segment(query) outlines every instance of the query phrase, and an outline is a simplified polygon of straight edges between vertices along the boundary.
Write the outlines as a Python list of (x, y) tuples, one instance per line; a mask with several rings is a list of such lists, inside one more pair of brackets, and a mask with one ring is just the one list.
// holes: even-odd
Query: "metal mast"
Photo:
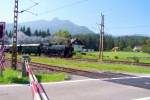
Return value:
[(14, 24), (13, 37), (13, 42), (12, 55), (12, 67), (15, 71), (17, 68), (17, 35), (18, 27), (17, 29), (18, 23), (18, 0), (15, 0), (14, 14)]

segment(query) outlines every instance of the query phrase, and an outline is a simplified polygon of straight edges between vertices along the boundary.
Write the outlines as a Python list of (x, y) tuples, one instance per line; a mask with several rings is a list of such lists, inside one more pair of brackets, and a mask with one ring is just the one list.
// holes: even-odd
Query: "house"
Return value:
[(133, 49), (134, 52), (142, 52), (142, 46), (135, 46)]
[(119, 49), (119, 47), (116, 47), (112, 48), (113, 53), (114, 52), (117, 52)]
[(83, 52), (83, 48), (84, 46), (82, 42), (83, 41), (81, 41), (77, 39), (71, 39), (71, 43), (74, 49), (74, 51), (79, 52)]

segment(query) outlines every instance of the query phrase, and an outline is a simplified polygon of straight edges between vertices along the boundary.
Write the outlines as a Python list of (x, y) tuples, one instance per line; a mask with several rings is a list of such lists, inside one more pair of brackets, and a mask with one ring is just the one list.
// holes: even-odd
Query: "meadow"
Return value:
[[(28, 84), (29, 82), (29, 81), (28, 77), (23, 77), (22, 79), (21, 75), (21, 71), (20, 73), (19, 71), (6, 68), (5, 69), (3, 72), (3, 76), (1, 77), (0, 78), (0, 84)], [(39, 82), (51, 82), (62, 81), (66, 79), (66, 77), (67, 77), (69, 76), (65, 73), (53, 73), (47, 74), (49, 73), (37, 73), (35, 74)]]
[[(54, 65), (62, 67), (67, 67), (80, 69), (87, 70), (91, 70), (108, 71), (122, 72), (135, 73), (139, 73), (150, 74), (150, 68), (146, 68), (139, 66), (130, 65), (120, 64), (114, 64), (102, 63), (96, 62), (80, 61), (72, 60), (68, 60), (61, 58), (52, 58), (44, 56), (38, 57), (40, 56), (30, 56), (31, 60), (31, 62), (36, 62), (50, 65)], [(150, 57), (150, 55), (145, 53), (137, 52), (104, 52), (104, 59), (107, 60), (113, 60), (130, 61), (126, 59), (128, 58), (126, 57)], [(98, 59), (98, 52), (93, 52), (89, 53), (83, 54), (76, 55), (75, 54), (74, 59), (75, 57), (80, 58), (78, 57), (83, 58)], [(150, 60), (140, 60), (140, 62), (149, 63), (150, 63)], [(10, 54), (6, 54), (6, 57), (9, 58), (11, 57)], [(20, 54), (18, 57), (18, 60), (20, 60), (22, 56)], [(117, 56), (118, 56), (118, 59), (114, 58)]]
[[(150, 54), (141, 52), (123, 52), (119, 51), (121, 52), (104, 52), (104, 58), (102, 59), (107, 60), (123, 61), (136, 62), (146, 63), (150, 63)], [(83, 58), (94, 59), (98, 59), (99, 57), (99, 52), (88, 52), (83, 54), (81, 53), (76, 53), (76, 55), (74, 55), (74, 58)]]
[(134, 73), (139, 73), (150, 74), (150, 68), (146, 68), (138, 66), (131, 65), (117, 64), (112, 64), (102, 63), (96, 62), (80, 61), (72, 60), (68, 60), (61, 58), (56, 58), (40, 57), (31, 57), (32, 61), (31, 59), (31, 62), (36, 62), (45, 64), (58, 66), (63, 67), (75, 68), (85, 70), (90, 70), (105, 71), (123, 72)]

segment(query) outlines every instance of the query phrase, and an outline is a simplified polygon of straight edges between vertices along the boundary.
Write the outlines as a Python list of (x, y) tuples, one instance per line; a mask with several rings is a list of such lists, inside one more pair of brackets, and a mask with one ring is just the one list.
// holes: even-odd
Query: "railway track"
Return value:
[(62, 72), (68, 73), (76, 75), (85, 76), (86, 77), (98, 79), (101, 78), (111, 78), (126, 77), (130, 77), (133, 75), (124, 74), (120, 73), (106, 72), (100, 72), (90, 71), (77, 69), (71, 68), (62, 67), (50, 65), (38, 63), (30, 63), (30, 64), (34, 70), (34, 68), (38, 69), (38, 68), (51, 71)]
[[(126, 61), (120, 61), (108, 60), (104, 60), (104, 63), (119, 64), (122, 64), (133, 65), (146, 67), (150, 67), (150, 63), (138, 63)], [(68, 60), (72, 60), (83, 61), (94, 62), (98, 62), (98, 60), (96, 59), (89, 59), (85, 58), (87, 59), (75, 58), (67, 58)]]
[[(135, 76), (121, 73), (108, 72), (110, 71), (102, 72), (90, 71), (86, 70), (82, 70), (73, 68), (69, 68), (57, 66), (50, 65), (38, 63), (32, 62), (31, 61), (30, 65), (32, 69), (36, 71), (39, 70), (43, 72), (54, 72), (52, 71), (57, 72), (63, 72), (76, 75), (83, 76), (96, 79), (105, 78), (111, 78), (126, 77), (133, 77)], [(18, 65), (21, 65), (21, 62), (18, 61)], [(6, 60), (9, 61), (10, 63), (10, 60)]]

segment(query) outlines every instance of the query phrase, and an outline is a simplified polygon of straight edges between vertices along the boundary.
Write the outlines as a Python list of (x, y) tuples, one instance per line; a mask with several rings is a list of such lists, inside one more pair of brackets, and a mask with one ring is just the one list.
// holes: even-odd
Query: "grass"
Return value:
[[(140, 58), (139, 61), (143, 63), (150, 63), (150, 60), (148, 59), (142, 59), (145, 57), (150, 57), (150, 54), (145, 53), (141, 52), (104, 52), (104, 60), (114, 60), (123, 61), (127, 61), (134, 62), (134, 59), (128, 59), (128, 57), (136, 57)], [(82, 58), (97, 59), (98, 59), (99, 52), (89, 52), (91, 53), (86, 53), (86, 55), (83, 55), (78, 53), (73, 57), (75, 58), (79, 58), (77, 57)]]
[[(3, 77), (0, 77), (0, 84), (10, 84), (15, 83), (24, 84), (29, 83), (28, 78), (26, 77), (22, 78), (20, 77), (21, 73), (20, 72), (9, 69), (5, 69), (5, 71), (3, 71)], [(40, 83), (41, 82), (52, 82), (61, 81), (65, 80), (65, 79), (67, 76), (67, 74), (63, 73), (57, 73), (47, 74), (43, 73), (39, 73), (37, 74), (36, 75), (36, 76)]]
[(150, 68), (145, 68), (137, 66), (129, 65), (113, 64), (103, 64), (92, 62), (82, 61), (78, 61), (68, 60), (57, 58), (47, 58), (43, 57), (45, 58), (39, 57), (41, 58), (37, 57), (31, 57), (32, 61), (32, 62), (36, 62), (46, 64), (60, 66), (74, 68), (76, 68), (89, 70), (93, 70), (97, 69), (95, 70), (110, 71), (115, 71), (124, 72), (137, 73), (141, 73), (150, 74)]
[(36, 78), (37, 77), (39, 82), (52, 82), (63, 81), (69, 76), (67, 74), (63, 73), (58, 73), (46, 74), (42, 73), (40, 74), (36, 74)]
[[(150, 68), (145, 68), (137, 66), (130, 65), (116, 64), (102, 64), (94, 62), (80, 61), (67, 60), (58, 58), (39, 57), (31, 56), (31, 60), (32, 62), (36, 62), (46, 64), (59, 66), (75, 68), (90, 70), (94, 70), (97, 69), (95, 70), (112, 71), (127, 72), (134, 73), (141, 73), (150, 74)], [(125, 58), (130, 57), (136, 56), (139, 57), (149, 57), (150, 55), (145, 53), (137, 52), (115, 52), (117, 53), (113, 52), (106, 52), (104, 53), (105, 59), (110, 60), (108, 59), (115, 60), (128, 60)], [(98, 52), (92, 52), (94, 53), (89, 53), (85, 55), (83, 55), (79, 54), (78, 56), (82, 57), (80, 58), (85, 58), (98, 59)], [(149, 62), (149, 60), (147, 61), (140, 60), (140, 62), (150, 63)], [(118, 59), (115, 59), (115, 56), (118, 56)], [(18, 56), (18, 59), (22, 58), (20, 57), (22, 56)], [(10, 57), (10, 55), (7, 55), (7, 57)]]
[(19, 78), (19, 73), (20, 72), (9, 69), (5, 69), (5, 71), (3, 71), (3, 77), (0, 77), (0, 84), (4, 84), (17, 83), (28, 83), (28, 79), (26, 77), (24, 78)]
[[(124, 52), (118, 51), (120, 52), (104, 52), (104, 60), (111, 60), (120, 61), (124, 61), (137, 62), (133, 59), (128, 59), (128, 57), (138, 57), (139, 58), (139, 62), (144, 63), (150, 63), (150, 59), (143, 59), (145, 56), (145, 58), (148, 57), (150, 58), (150, 54), (141, 52)], [(78, 53), (72, 57), (76, 58), (85, 58), (94, 59), (98, 59), (99, 52), (89, 52), (85, 54)], [(6, 58), (11, 58), (11, 54), (7, 53), (6, 56)], [(18, 55), (18, 60), (19, 60), (23, 57), (21, 55)]]

